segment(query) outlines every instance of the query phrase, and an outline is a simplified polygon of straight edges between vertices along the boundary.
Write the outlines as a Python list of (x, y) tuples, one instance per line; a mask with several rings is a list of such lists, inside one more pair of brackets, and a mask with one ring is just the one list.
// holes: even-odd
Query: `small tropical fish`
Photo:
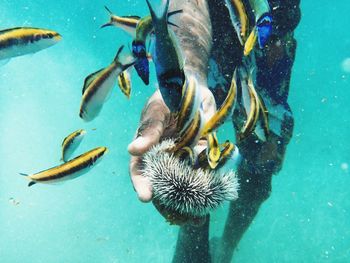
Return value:
[(61, 160), (65, 162), (67, 162), (70, 158), (76, 149), (77, 149), (81, 142), (83, 138), (86, 133), (86, 131), (82, 129), (78, 129), (80, 130), (75, 131), (67, 136), (63, 141), (62, 144), (62, 156)]
[(239, 40), (242, 45), (246, 41), (247, 37), (247, 33), (249, 26), (249, 22), (246, 10), (242, 0), (226, 0), (226, 5), (228, 8), (230, 13), (230, 17), (233, 25), (237, 34)]
[(257, 29), (256, 33), (258, 38), (259, 46), (261, 48), (263, 48), (266, 44), (272, 32), (272, 19), (271, 12), (269, 4), (267, 0), (249, 0), (249, 2), (253, 11), (253, 13), (255, 17), (255, 21)]
[(182, 98), (181, 100), (180, 109), (177, 115), (177, 132), (180, 134), (188, 127), (189, 123), (193, 118), (193, 117), (198, 109), (200, 102), (200, 96), (198, 88), (198, 84), (195, 78), (193, 77), (189, 77), (186, 81), (184, 85)]
[(225, 120), (228, 116), (231, 116), (235, 104), (237, 91), (236, 76), (236, 71), (235, 71), (233, 76), (228, 94), (225, 100), (222, 104), (220, 108), (216, 112), (205, 124), (200, 134), (204, 137), (218, 128)]
[(130, 98), (131, 88), (131, 77), (129, 71), (130, 70), (126, 70), (122, 72), (121, 72), (118, 77), (118, 85), (120, 89), (123, 93), (128, 99)]
[[(253, 94), (257, 107), (257, 108), (256, 114), (254, 118), (254, 122), (255, 134), (257, 135), (260, 140), (265, 141), (269, 133), (268, 114), (266, 107), (260, 97), (254, 86), (252, 75), (251, 71), (249, 77), (248, 82), (248, 86), (251, 91)], [(263, 128), (261, 127), (261, 123), (259, 122), (260, 116), (263, 116)]]
[[(255, 130), (256, 135), (262, 140), (265, 141), (267, 136), (269, 132), (268, 118), (267, 114), (268, 114), (266, 107), (256, 91), (254, 86), (252, 76), (252, 72), (246, 81), (243, 79), (241, 84), (242, 88), (243, 105), (246, 111), (247, 115), (247, 120), (241, 131), (239, 135), (239, 139), (241, 140), (247, 137)], [(262, 113), (263, 119), (263, 133), (260, 133), (261, 128), (259, 123), (257, 123), (260, 117), (260, 113)]]
[[(218, 170), (219, 168), (222, 172), (224, 167), (228, 170), (233, 169), (235, 165), (237, 167), (241, 160), (241, 155), (240, 155), (238, 147), (234, 145), (234, 144), (227, 140), (223, 145), (223, 149), (221, 150), (221, 154), (220, 159), (216, 168)], [(230, 161), (230, 166), (229, 164)]]
[(138, 16), (117, 16), (112, 13), (109, 8), (105, 6), (105, 8), (108, 12), (110, 15), (110, 21), (107, 23), (101, 26), (101, 28), (103, 28), (109, 26), (114, 26), (122, 28), (124, 30), (133, 36), (135, 36), (136, 28), (137, 25), (141, 18)]
[(253, 90), (251, 85), (248, 85), (248, 79), (244, 78), (242, 78), (241, 85), (242, 89), (242, 93), (243, 105), (247, 115), (247, 119), (244, 126), (243, 127), (240, 132), (239, 138), (241, 139), (246, 137), (251, 133), (252, 133), (255, 128), (256, 123), (258, 115), (260, 110), (258, 102), (256, 95), (255, 89)]
[(254, 27), (251, 32), (247, 40), (244, 45), (244, 56), (248, 56), (254, 48), (257, 40), (257, 29), (258, 28)]
[(46, 48), (53, 46), (61, 40), (61, 35), (54, 31), (43, 29), (27, 27), (18, 27), (0, 31), (0, 60), (8, 59), (19, 56), (35, 53)]
[(185, 77), (184, 73), (181, 53), (173, 31), (168, 29), (168, 11), (170, 0), (166, 0), (165, 4), (160, 17), (157, 16), (154, 11), (148, 0), (146, 0), (148, 6), (152, 17), (152, 21), (154, 28), (154, 49), (152, 55), (152, 57), (156, 67), (156, 73), (160, 91), (165, 102), (169, 109), (173, 112), (178, 111), (180, 103), (183, 85), (185, 81)]
[(119, 60), (119, 56), (124, 46), (119, 48), (119, 49), (113, 61), (109, 66), (89, 75), (85, 80), (82, 94), (83, 93), (79, 116), (86, 121), (91, 121), (98, 115), (102, 108), (105, 101), (110, 93), (112, 89), (116, 84), (117, 79), (120, 74), (121, 73), (134, 64), (134, 62), (127, 64), (122, 64)]
[(215, 132), (214, 132), (207, 134), (207, 153), (208, 163), (211, 169), (215, 169), (219, 163), (219, 162), (221, 155), (220, 149), (217, 137)]
[(197, 144), (198, 141), (200, 137), (200, 131), (202, 127), (203, 121), (202, 113), (199, 109), (199, 111), (197, 111), (194, 117), (187, 128), (180, 137), (176, 139), (176, 143), (174, 147), (172, 149), (168, 149), (172, 152), (176, 152), (175, 153), (185, 147), (192, 147)]
[(257, 24), (257, 28), (258, 38), (259, 47), (262, 48), (266, 45), (272, 33), (272, 16), (269, 14), (265, 14), (258, 20)]
[(176, 152), (175, 156), (181, 160), (184, 161), (188, 160), (189, 165), (194, 165), (195, 161), (195, 157), (193, 149), (190, 147), (186, 146)]
[[(137, 61), (134, 66), (138, 74), (145, 84), (148, 85), (149, 83), (149, 62), (147, 58), (146, 44), (146, 40), (148, 36), (152, 33), (154, 29), (151, 15), (140, 19), (137, 25), (136, 30), (136, 36), (132, 43), (132, 51), (135, 58), (137, 58)], [(182, 10), (176, 10), (178, 11), (169, 12), (167, 16), (168, 20), (172, 15), (174, 15), (182, 12)], [(169, 25), (178, 26), (167, 20), (167, 22)]]
[(40, 172), (32, 175), (22, 174), (23, 175), (30, 180), (28, 186), (32, 186), (33, 184), (40, 183), (56, 183), (62, 181), (73, 179), (82, 175), (89, 171), (92, 167), (97, 164), (101, 157), (105, 155), (109, 150), (105, 147), (98, 147), (83, 154), (67, 162), (60, 165)]

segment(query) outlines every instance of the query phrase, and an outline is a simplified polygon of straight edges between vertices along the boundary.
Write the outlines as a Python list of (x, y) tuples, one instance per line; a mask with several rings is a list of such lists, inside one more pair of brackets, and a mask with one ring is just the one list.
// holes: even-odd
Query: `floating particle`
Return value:
[(350, 58), (345, 58), (347, 59), (344, 59), (341, 65), (343, 71), (347, 73), (350, 73)]
[(348, 163), (345, 163), (345, 162), (341, 164), (341, 169), (344, 171), (348, 171), (349, 167)]
[(20, 203), (20, 202), (16, 200), (12, 197), (10, 198), (9, 199), (9, 203), (15, 206), (19, 205)]

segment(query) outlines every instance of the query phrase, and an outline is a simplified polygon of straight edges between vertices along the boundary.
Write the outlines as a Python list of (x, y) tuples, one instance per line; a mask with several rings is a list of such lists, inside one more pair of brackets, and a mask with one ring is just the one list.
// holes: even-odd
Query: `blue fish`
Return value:
[(257, 25), (258, 39), (259, 47), (262, 48), (265, 46), (269, 39), (272, 33), (272, 16), (268, 13), (266, 13), (258, 20)]
[(136, 62), (134, 66), (135, 69), (140, 78), (141, 78), (146, 85), (149, 85), (149, 63), (146, 50), (145, 44), (142, 42), (133, 41), (132, 46), (132, 52), (135, 58), (136, 58)]

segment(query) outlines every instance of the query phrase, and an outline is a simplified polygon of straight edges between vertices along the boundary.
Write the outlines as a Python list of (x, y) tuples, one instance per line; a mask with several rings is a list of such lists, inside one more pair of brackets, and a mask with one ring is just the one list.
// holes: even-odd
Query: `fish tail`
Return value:
[[(33, 185), (37, 183), (35, 181), (31, 181), (28, 183), (28, 187), (32, 186)], [(23, 173), (19, 173), (19, 174), (28, 178), (29, 179), (31, 179), (27, 176), (29, 176), (29, 174)]]
[(147, 6), (148, 4), (149, 9), (152, 19), (153, 23), (158, 23), (162, 21), (167, 21), (168, 12), (170, 1), (171, 0), (166, 0), (166, 2), (164, 6), (164, 9), (160, 17), (157, 16), (154, 10), (149, 1), (150, 0), (146, 0)]
[(35, 181), (31, 181), (28, 183), (28, 187), (30, 187), (35, 184), (37, 183)]
[(170, 0), (166, 0), (166, 2), (164, 8), (164, 9), (160, 18), (162, 19), (160, 20), (164, 20), (166, 21), (168, 16), (168, 12), (169, 8)]
[(113, 13), (107, 6), (104, 6), (107, 11), (111, 16)]
[(110, 22), (107, 23), (102, 25), (102, 26), (99, 27), (102, 28), (108, 27), (112, 25), (112, 16), (113, 14), (111, 10), (106, 6), (104, 6), (108, 13), (109, 13), (110, 17)]
[(122, 66), (122, 70), (124, 71), (128, 69), (130, 67), (134, 65), (135, 65), (135, 64), (137, 60), (134, 61), (130, 63), (124, 64)]
[(117, 62), (122, 51), (124, 47), (124, 45), (122, 45), (118, 50), (116, 55), (114, 59), (115, 62)]

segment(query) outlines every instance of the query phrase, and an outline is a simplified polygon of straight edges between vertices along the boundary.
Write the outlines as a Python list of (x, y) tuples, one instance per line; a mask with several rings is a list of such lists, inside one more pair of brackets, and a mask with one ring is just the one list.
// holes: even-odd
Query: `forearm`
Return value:
[(207, 86), (206, 83), (208, 71), (208, 64), (210, 52), (212, 44), (212, 35), (211, 24), (207, 2), (206, 0), (179, 0), (171, 2), (170, 10), (177, 10), (182, 8), (183, 12), (173, 20), (180, 27), (175, 29), (174, 29), (176, 36), (177, 35), (182, 52), (183, 58), (185, 62), (185, 70), (186, 74), (194, 74), (202, 86)]

